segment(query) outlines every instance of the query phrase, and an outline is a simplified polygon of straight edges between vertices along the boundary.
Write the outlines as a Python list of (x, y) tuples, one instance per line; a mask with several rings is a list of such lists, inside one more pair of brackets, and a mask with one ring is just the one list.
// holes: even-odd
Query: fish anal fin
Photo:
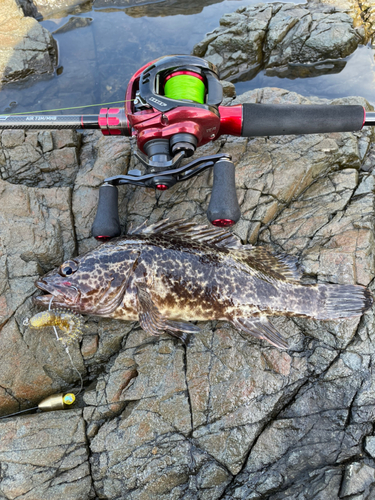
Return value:
[(250, 334), (257, 338), (267, 340), (271, 344), (276, 347), (280, 349), (288, 349), (288, 344), (282, 336), (265, 316), (260, 317), (244, 318), (236, 318), (231, 321), (234, 326), (239, 329), (246, 333)]

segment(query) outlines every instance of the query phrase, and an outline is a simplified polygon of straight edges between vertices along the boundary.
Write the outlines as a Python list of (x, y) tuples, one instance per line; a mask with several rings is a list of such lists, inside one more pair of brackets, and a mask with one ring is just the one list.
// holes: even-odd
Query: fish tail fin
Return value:
[(318, 301), (323, 305), (317, 311), (316, 319), (323, 320), (330, 320), (360, 316), (373, 305), (373, 298), (371, 292), (365, 287), (358, 285), (318, 285)]

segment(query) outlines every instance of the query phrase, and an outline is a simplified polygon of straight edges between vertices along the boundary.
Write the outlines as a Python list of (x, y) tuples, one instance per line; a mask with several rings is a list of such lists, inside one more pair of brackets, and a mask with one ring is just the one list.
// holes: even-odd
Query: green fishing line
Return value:
[(164, 95), (170, 99), (183, 100), (188, 100), (203, 104), (205, 95), (205, 84), (200, 79), (190, 75), (177, 75), (173, 76), (166, 81), (164, 88)]

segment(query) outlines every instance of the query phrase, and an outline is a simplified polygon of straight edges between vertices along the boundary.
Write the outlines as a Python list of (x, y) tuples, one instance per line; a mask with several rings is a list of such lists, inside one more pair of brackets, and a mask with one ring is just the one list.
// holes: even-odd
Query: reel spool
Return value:
[(183, 100), (192, 101), (203, 105), (205, 101), (206, 87), (203, 77), (197, 73), (191, 71), (183, 70), (181, 71), (177, 71), (172, 73), (165, 78), (164, 87), (164, 93), (165, 97), (176, 100)]

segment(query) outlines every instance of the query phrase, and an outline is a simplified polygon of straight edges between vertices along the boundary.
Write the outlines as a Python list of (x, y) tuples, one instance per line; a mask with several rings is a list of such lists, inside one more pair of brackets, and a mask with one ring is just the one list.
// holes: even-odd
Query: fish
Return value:
[(28, 326), (33, 329), (38, 329), (48, 327), (58, 327), (62, 334), (59, 339), (65, 347), (71, 344), (75, 341), (78, 341), (82, 339), (84, 331), (84, 324), (83, 317), (80, 315), (67, 309), (52, 309), (36, 313), (27, 323)]
[(279, 349), (287, 349), (289, 344), (269, 320), (269, 316), (301, 317), (322, 320), (337, 320), (361, 316), (373, 303), (372, 295), (365, 286), (350, 284), (305, 284), (301, 282), (302, 272), (295, 257), (274, 253), (261, 246), (244, 245), (232, 232), (212, 226), (197, 225), (192, 222), (163, 220), (149, 226), (145, 223), (122, 237), (112, 239), (81, 255), (70, 259), (35, 282), (36, 287), (46, 293), (34, 298), (37, 304), (47, 307), (52, 300), (55, 307), (68, 308), (76, 313), (139, 322), (142, 329), (153, 336), (166, 332), (186, 342), (189, 337), (199, 332), (200, 328), (192, 322), (217, 320), (229, 322), (244, 335), (263, 339)]

